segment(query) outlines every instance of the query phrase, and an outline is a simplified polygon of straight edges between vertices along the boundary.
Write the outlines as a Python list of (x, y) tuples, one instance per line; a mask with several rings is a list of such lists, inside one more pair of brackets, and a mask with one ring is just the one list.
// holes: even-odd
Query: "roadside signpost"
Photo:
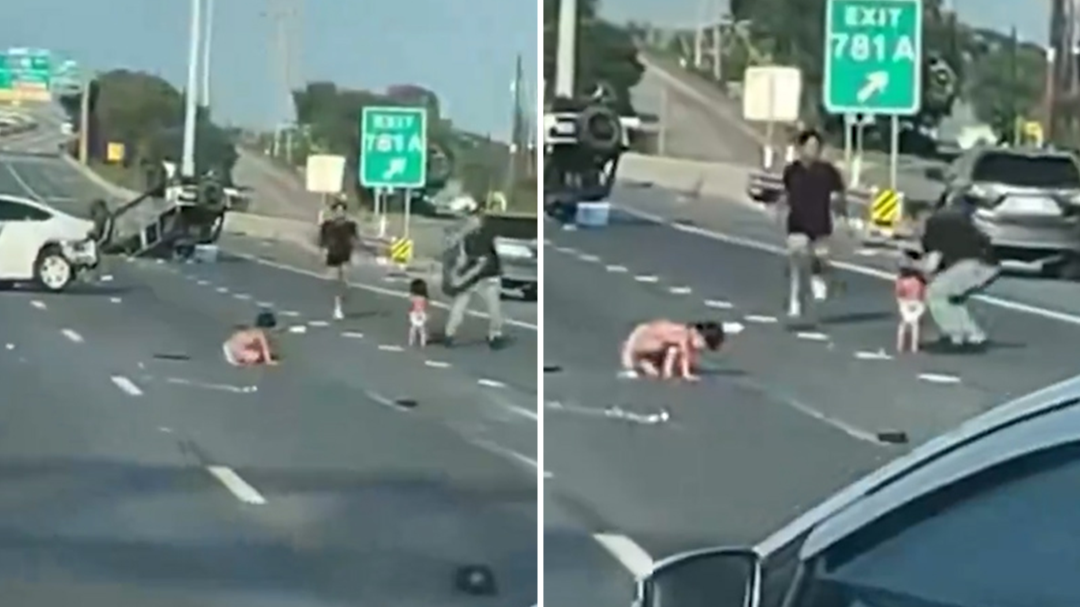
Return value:
[(824, 106), (829, 113), (852, 115), (891, 115), (890, 185), (895, 190), (899, 142), (899, 116), (915, 115), (920, 110), (922, 97), (923, 47), (922, 0), (828, 0), (826, 11), (824, 89)]
[(359, 172), (360, 183), (364, 187), (376, 190), (376, 212), (385, 215), (385, 193), (394, 190), (405, 190), (404, 238), (408, 240), (411, 209), (411, 199), (410, 190), (424, 187), (427, 179), (427, 112), (424, 107), (363, 107), (360, 119), (361, 148)]

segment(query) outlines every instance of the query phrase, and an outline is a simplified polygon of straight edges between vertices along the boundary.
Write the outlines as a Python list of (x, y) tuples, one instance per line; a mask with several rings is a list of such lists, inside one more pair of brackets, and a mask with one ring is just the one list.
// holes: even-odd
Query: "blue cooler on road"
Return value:
[(575, 224), (582, 228), (598, 228), (605, 227), (609, 224), (610, 216), (610, 203), (605, 201), (589, 202), (577, 202), (577, 207), (575, 219)]

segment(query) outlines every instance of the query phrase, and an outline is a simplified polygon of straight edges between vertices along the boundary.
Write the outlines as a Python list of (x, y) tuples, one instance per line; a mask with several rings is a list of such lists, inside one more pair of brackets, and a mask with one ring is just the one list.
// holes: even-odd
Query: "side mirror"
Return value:
[(926, 177), (931, 180), (941, 182), (946, 180), (946, 173), (942, 168), (938, 167), (928, 167), (924, 172)]
[(641, 579), (638, 583), (635, 607), (757, 607), (760, 600), (761, 572), (761, 560), (759, 555), (750, 548), (712, 548), (677, 555), (657, 563), (651, 572)]

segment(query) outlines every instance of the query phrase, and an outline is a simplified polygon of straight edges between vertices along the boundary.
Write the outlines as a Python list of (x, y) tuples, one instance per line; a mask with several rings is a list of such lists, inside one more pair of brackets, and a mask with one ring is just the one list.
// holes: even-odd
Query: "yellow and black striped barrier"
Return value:
[(391, 241), (390, 248), (390, 257), (393, 262), (400, 264), (407, 264), (412, 260), (413, 254), (413, 243), (411, 239), (405, 238), (396, 238)]
[(900, 222), (903, 216), (902, 207), (902, 194), (890, 189), (883, 189), (876, 192), (873, 196), (870, 207), (870, 218), (872, 226), (877, 229), (891, 232)]

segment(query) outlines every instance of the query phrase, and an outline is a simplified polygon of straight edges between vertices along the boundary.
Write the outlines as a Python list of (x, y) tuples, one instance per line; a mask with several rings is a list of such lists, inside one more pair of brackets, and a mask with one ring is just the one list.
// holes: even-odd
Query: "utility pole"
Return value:
[(91, 91), (94, 81), (93, 75), (88, 75), (84, 80), (82, 94), (80, 100), (80, 119), (78, 149), (80, 163), (86, 166), (89, 162), (90, 113)]
[(283, 105), (280, 109), (280, 120), (275, 127), (274, 146), (274, 156), (284, 155), (291, 163), (292, 146), (291, 127), (293, 110), (292, 90), (295, 83), (296, 63), (294, 50), (299, 48), (293, 39), (298, 32), (299, 10), (291, 0), (269, 0), (270, 6), (266, 14), (272, 21), (272, 36), (274, 52), (270, 53), (272, 71), (283, 93)]
[(212, 46), (213, 28), (215, 5), (215, 0), (207, 0), (206, 12), (205, 33), (204, 38), (202, 62), (202, 72), (201, 105), (209, 110), (211, 102), (211, 66)]
[(519, 53), (516, 58), (514, 79), (511, 87), (513, 108), (512, 113), (511, 137), (504, 193), (508, 200), (512, 205), (517, 182), (518, 164), (524, 141), (524, 121), (522, 115), (522, 104), (524, 81), (522, 57)]
[(578, 0), (560, 0), (558, 18), (558, 42), (556, 53), (555, 96), (559, 97), (574, 98), (576, 90), (575, 82), (576, 74), (576, 42), (578, 26)]
[(1007, 108), (1010, 128), (1012, 129), (1012, 141), (1014, 145), (1018, 145), (1020, 141), (1020, 135), (1018, 110), (1017, 105), (1017, 87), (1018, 77), (1017, 68), (1018, 34), (1017, 29), (1014, 25), (1010, 30), (1009, 49), (1009, 72), (1007, 94)]
[(180, 173), (183, 178), (194, 178), (196, 170), (195, 163), (195, 145), (198, 93), (198, 68), (200, 45), (201, 13), (201, 0), (191, 0), (191, 16), (189, 50), (189, 60), (185, 98), (186, 105), (183, 138), (183, 149)]

